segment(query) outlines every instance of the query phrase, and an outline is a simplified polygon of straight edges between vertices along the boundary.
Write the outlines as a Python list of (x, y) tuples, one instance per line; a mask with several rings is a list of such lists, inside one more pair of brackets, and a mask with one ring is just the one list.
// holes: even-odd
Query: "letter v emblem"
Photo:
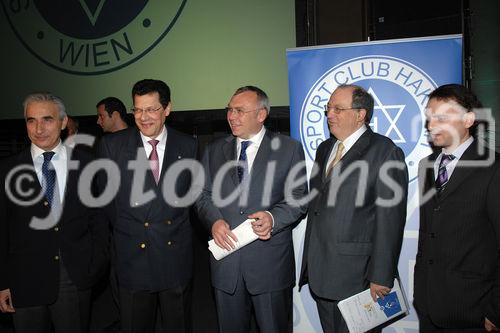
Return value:
[(85, 0), (79, 0), (79, 4), (80, 3), (88, 18), (92, 25), (94, 27), (99, 16), (103, 6), (106, 1), (107, 0), (100, 0), (98, 5), (94, 12), (95, 13), (92, 13), (87, 4)]

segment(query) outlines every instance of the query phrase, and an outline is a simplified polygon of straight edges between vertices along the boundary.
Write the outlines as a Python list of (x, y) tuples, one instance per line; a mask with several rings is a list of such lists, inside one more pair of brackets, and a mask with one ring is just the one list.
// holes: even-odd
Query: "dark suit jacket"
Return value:
[[(333, 300), (340, 300), (366, 289), (370, 282), (392, 287), (394, 278), (397, 274), (397, 265), (402, 243), (406, 214), (408, 177), (403, 151), (389, 139), (367, 129), (336, 166), (342, 172), (360, 162), (366, 167), (366, 177), (362, 176), (361, 168), (357, 168), (342, 181), (332, 180), (333, 173), (325, 179), (326, 163), (336, 140), (331, 138), (321, 143), (317, 150), (315, 164), (310, 184), (311, 191), (318, 191), (319, 195), (310, 203), (305, 239), (301, 273), (300, 286), (308, 282), (311, 290), (320, 297)], [(390, 199), (394, 197), (394, 184), (399, 188), (402, 199), (397, 205), (386, 207), (376, 203), (377, 198)], [(393, 183), (382, 180), (379, 173), (386, 162), (399, 162), (403, 169), (391, 168), (388, 173)], [(329, 188), (338, 191), (334, 205), (328, 205)], [(365, 186), (366, 191), (362, 197), (361, 205), (356, 205), (356, 196), (360, 194)]]
[[(256, 294), (281, 290), (295, 284), (295, 275), (294, 254), (292, 240), (292, 226), (306, 211), (306, 204), (293, 205), (285, 197), (285, 182), (290, 171), (297, 164), (304, 161), (303, 149), (297, 141), (285, 136), (266, 131), (254, 161), (251, 171), (248, 204), (239, 205), (239, 200), (224, 207), (216, 207), (212, 198), (213, 182), (217, 174), (226, 163), (236, 161), (236, 138), (231, 136), (220, 139), (210, 144), (204, 153), (203, 164), (206, 176), (205, 186), (197, 203), (198, 216), (204, 221), (209, 232), (217, 219), (224, 219), (233, 229), (247, 219), (247, 216), (258, 211), (269, 211), (274, 217), (274, 227), (271, 238), (265, 241), (257, 240), (219, 261), (211, 255), (211, 265), (212, 283), (214, 287), (229, 293), (234, 292), (239, 276), (243, 275), (249, 293)], [(227, 198), (239, 185), (236, 167), (229, 170), (221, 185), (222, 197)], [(308, 193), (304, 166), (297, 175), (304, 177), (290, 193), (295, 198), (302, 198)], [(272, 184), (268, 203), (263, 202), (265, 183)], [(266, 167), (276, 164), (276, 172), (266, 179)]]
[[(494, 154), (495, 160), (493, 164), (487, 167), (462, 166), (465, 161), (484, 162), (484, 156), (479, 156), (475, 141), (463, 154), (444, 189), (439, 196), (435, 196), (424, 202), (421, 197), (419, 242), (415, 268), (414, 304), (418, 311), (429, 316), (435, 325), (445, 328), (456, 329), (484, 327), (484, 316), (500, 327), (500, 164), (499, 155), (488, 150), (487, 154)], [(433, 164), (439, 153), (435, 153), (420, 162), (419, 169), (420, 188), (423, 193), (435, 188)]]
[(21, 165), (31, 166), (31, 170), (24, 174), (29, 176), (32, 181), (23, 180), (23, 191), (33, 191), (31, 198), (37, 197), (42, 190), (34, 170), (30, 149), (28, 149), (2, 163), (2, 184), (0, 192), (0, 290), (10, 288), (14, 307), (22, 307), (49, 304), (56, 300), (59, 290), (59, 275), (60, 263), (58, 259), (59, 251), (72, 282), (80, 289), (88, 289), (105, 273), (108, 262), (108, 227), (98, 210), (88, 208), (79, 198), (77, 187), (81, 172), (92, 159), (90, 155), (74, 149), (71, 159), (80, 162), (80, 167), (76, 170), (68, 170), (62, 215), (57, 226), (47, 230), (34, 230), (29, 225), (32, 217), (45, 218), (50, 210), (45, 198), (26, 207), (17, 205), (6, 192), (5, 185), (14, 193), (18, 193), (16, 189), (16, 180), (22, 175), (18, 173), (9, 184), (5, 184), (6, 175), (14, 168)]
[[(120, 287), (130, 290), (158, 291), (186, 285), (192, 276), (192, 230), (189, 219), (189, 207), (175, 207), (175, 203), (168, 203), (162, 192), (162, 187), (156, 185), (152, 172), (148, 170), (145, 174), (134, 174), (134, 170), (129, 170), (129, 162), (137, 160), (142, 163), (148, 163), (138, 128), (130, 128), (103, 137), (100, 144), (100, 157), (113, 160), (119, 169), (120, 178), (110, 179), (119, 182), (119, 190), (115, 198), (106, 208), (107, 214), (111, 221), (115, 256), (114, 261)], [(167, 143), (159, 182), (169, 189), (175, 186), (176, 193), (180, 198), (191, 188), (191, 173), (182, 172), (176, 179), (167, 179), (165, 175), (168, 169), (176, 162), (185, 159), (195, 159), (197, 150), (196, 140), (167, 126)], [(146, 192), (154, 193), (154, 198), (144, 204), (140, 203)], [(134, 179), (144, 185), (132, 190)]]

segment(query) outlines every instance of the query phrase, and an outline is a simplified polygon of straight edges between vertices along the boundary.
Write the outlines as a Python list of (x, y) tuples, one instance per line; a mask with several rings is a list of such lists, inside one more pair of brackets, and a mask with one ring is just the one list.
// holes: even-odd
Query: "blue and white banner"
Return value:
[[(341, 84), (354, 84), (362, 86), (374, 97), (375, 103), (373, 118), (370, 125), (373, 130), (390, 138), (404, 150), (410, 176), (407, 221), (399, 268), (403, 286), (411, 304), (413, 292), (413, 270), (417, 246), (418, 230), (418, 195), (416, 178), (419, 160), (431, 152), (427, 141), (425, 125), (425, 109), (428, 94), (442, 84), (462, 82), (462, 40), (461, 35), (444, 36), (332, 45), (316, 47), (288, 49), (287, 54), (289, 73), (290, 115), (291, 135), (302, 142), (307, 160), (309, 175), (315, 156), (316, 150), (320, 143), (330, 136), (323, 110), (332, 92)], [(294, 299), (294, 331), (299, 332), (322, 332), (315, 305), (306, 286), (300, 293), (295, 288)], [(418, 332), (418, 321), (413, 307), (410, 315), (383, 331), (387, 332)], [(294, 240), (296, 251), (297, 266), (300, 268), (305, 227), (305, 223), (301, 223), (294, 231)]]

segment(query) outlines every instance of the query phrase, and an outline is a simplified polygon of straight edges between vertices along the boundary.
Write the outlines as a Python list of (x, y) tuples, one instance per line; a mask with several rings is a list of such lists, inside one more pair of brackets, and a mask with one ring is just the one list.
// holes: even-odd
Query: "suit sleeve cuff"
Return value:
[(275, 224), (274, 217), (270, 211), (264, 211), (266, 212), (271, 216), (272, 222), (272, 229), (274, 229)]

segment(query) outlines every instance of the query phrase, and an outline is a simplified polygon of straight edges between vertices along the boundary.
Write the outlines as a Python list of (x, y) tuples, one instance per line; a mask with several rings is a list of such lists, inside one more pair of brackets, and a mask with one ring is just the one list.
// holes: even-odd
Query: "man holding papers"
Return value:
[(419, 184), (421, 189), (419, 242), (414, 273), (414, 304), (418, 314), (421, 332), (481, 332), (500, 330), (500, 155), (486, 148), (483, 141), (476, 137), (477, 120), (476, 111), (481, 105), (474, 94), (461, 85), (452, 84), (439, 87), (429, 95), (427, 107), (428, 117), (428, 128), (433, 145), (439, 149), (419, 163)]
[(203, 157), (203, 164), (206, 176), (204, 189), (197, 203), (198, 214), (205, 223), (217, 246), (229, 250), (239, 241), (231, 230), (237, 227), (248, 219), (254, 219), (249, 230), (259, 238), (218, 261), (211, 255), (211, 271), (216, 300), (220, 332), (249, 332), (252, 307), (255, 312), (255, 316), (260, 332), (292, 332), (292, 288), (296, 282), (291, 227), (306, 211), (305, 202), (297, 202), (307, 194), (307, 184), (303, 150), (300, 144), (292, 139), (269, 131), (263, 126), (270, 109), (267, 95), (259, 87), (248, 86), (237, 89), (227, 106), (227, 119), (233, 135), (217, 140), (208, 146)]
[(373, 112), (374, 100), (363, 88), (352, 85), (341, 85), (332, 94), (325, 108), (329, 128), (334, 137), (323, 142), (318, 148), (310, 182), (311, 190), (319, 193), (310, 204), (305, 240), (300, 282), (300, 286), (307, 283), (316, 302), (324, 332), (349, 332), (337, 306), (339, 301), (369, 288), (373, 299), (384, 296), (390, 292), (397, 272), (397, 265), (402, 243), (406, 213), (408, 175), (403, 152), (388, 138), (375, 133), (368, 126)]

